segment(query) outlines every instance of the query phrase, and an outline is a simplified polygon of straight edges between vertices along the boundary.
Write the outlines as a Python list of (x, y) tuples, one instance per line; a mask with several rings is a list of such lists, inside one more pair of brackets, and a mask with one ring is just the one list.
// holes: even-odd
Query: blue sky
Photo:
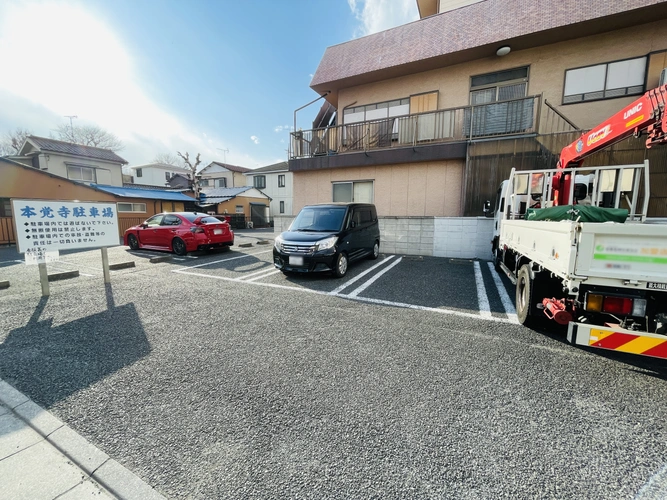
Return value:
[[(119, 153), (133, 165), (150, 162), (157, 153), (187, 151), (193, 156), (199, 152), (205, 162), (216, 160), (254, 168), (285, 160), (294, 110), (318, 96), (308, 86), (326, 47), (414, 20), (418, 17), (415, 0), (205, 0), (184, 1), (170, 0), (0, 1), (0, 102), (0, 134), (18, 126), (28, 128), (36, 135), (48, 136), (59, 124), (69, 121), (63, 115), (77, 115), (76, 124), (95, 123), (121, 137), (126, 147)], [(315, 104), (298, 113), (298, 127), (309, 128), (319, 105)]]

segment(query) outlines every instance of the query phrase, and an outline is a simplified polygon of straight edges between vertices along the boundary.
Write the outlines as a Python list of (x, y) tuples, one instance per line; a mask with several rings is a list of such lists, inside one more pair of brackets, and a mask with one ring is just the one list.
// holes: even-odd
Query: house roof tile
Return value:
[[(311, 82), (311, 87), (321, 93), (337, 86), (330, 84), (344, 79), (367, 75), (384, 70), (393, 69), (393, 76), (409, 73), (407, 66), (430, 60), (436, 61), (450, 55), (486, 46), (496, 47), (517, 38), (575, 25), (614, 16), (614, 22), (608, 23), (607, 31), (624, 23), (650, 22), (664, 16), (664, 10), (644, 9), (636, 17), (626, 15), (631, 11), (659, 5), (665, 8), (666, 0), (554, 0), (487, 0), (429, 17), (384, 31), (327, 48)], [(584, 35), (571, 30), (568, 36), (572, 38)]]
[(233, 172), (244, 173), (250, 171), (251, 169), (244, 167), (232, 165), (220, 162), (216, 162), (214, 161), (206, 167), (202, 171), (214, 164), (222, 167)]
[(284, 161), (286, 162), (281, 162), (263, 167), (251, 170), (244, 173), (247, 175), (251, 175), (258, 172), (262, 173), (263, 172), (273, 172), (288, 171), (288, 162)]
[(100, 148), (70, 143), (52, 139), (35, 136), (30, 136), (26, 138), (36, 145), (40, 150), (67, 154), (71, 155), (97, 159), (122, 164), (127, 164), (127, 161), (109, 149)]
[(195, 202), (194, 198), (186, 195), (179, 191), (169, 190), (152, 189), (125, 187), (91, 184), (92, 188), (118, 196), (128, 198), (137, 198), (161, 200), (172, 201), (186, 201)]

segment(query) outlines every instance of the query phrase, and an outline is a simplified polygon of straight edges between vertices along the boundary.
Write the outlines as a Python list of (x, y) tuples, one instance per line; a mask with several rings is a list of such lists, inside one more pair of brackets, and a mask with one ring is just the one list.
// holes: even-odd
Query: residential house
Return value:
[(269, 205), (272, 199), (262, 192), (250, 186), (232, 188), (202, 188), (200, 195), (200, 201), (199, 206), (203, 209), (215, 214), (231, 214), (234, 227), (245, 227), (249, 221), (255, 228), (269, 226), (270, 222)]
[(197, 173), (200, 177), (200, 187), (224, 188), (243, 187), (246, 183), (244, 173), (250, 171), (250, 169), (243, 167), (217, 162), (212, 162)]
[[(520, 168), (554, 167), (561, 148), (581, 133), (632, 102), (643, 92), (658, 85), (662, 69), (667, 66), (667, 1), (638, 0), (529, 2), (518, 0), (417, 0), (421, 20), (327, 48), (310, 84), (337, 112), (328, 121), (292, 133), (289, 167), (294, 176), (294, 212), (309, 203), (340, 201), (373, 201), (383, 224), (383, 246), (387, 251), (466, 257), (489, 256), (490, 222), (478, 218), (484, 199), (492, 199), (499, 183), (513, 166)], [(656, 191), (663, 201), (652, 205), (653, 215), (667, 215), (665, 189)], [(627, 145), (641, 161), (645, 152), (641, 141)], [(620, 150), (616, 161), (607, 154), (590, 162), (622, 162)], [(653, 174), (664, 177), (667, 171), (664, 160)]]
[(171, 178), (176, 174), (187, 175), (190, 171), (189, 169), (162, 163), (151, 163), (149, 164), (134, 166), (125, 169), (133, 178), (132, 182), (137, 184), (163, 187), (168, 186)]
[(79, 181), (74, 181), (24, 164), (7, 158), (0, 158), (0, 213), (0, 244), (8, 244), (15, 243), (15, 231), (10, 202), (11, 198), (68, 201), (95, 201), (117, 203), (120, 237), (127, 228), (142, 222), (150, 216), (163, 211), (195, 210), (195, 199), (181, 192), (156, 189), (141, 189), (83, 183)]
[(168, 182), (168, 186), (174, 189), (190, 189), (191, 185), (190, 174), (185, 174), (177, 173), (172, 176)]
[(288, 162), (278, 163), (255, 169), (245, 173), (247, 180), (246, 184), (260, 190), (271, 198), (270, 209), (270, 216), (279, 215), (292, 215), (292, 200), (293, 196), (292, 179), (292, 174), (288, 169)]
[(28, 135), (18, 155), (10, 158), (40, 170), (45, 171), (57, 176), (85, 183), (99, 183), (118, 186), (122, 186), (123, 182), (122, 166), (127, 164), (126, 160), (110, 150), (106, 149), (70, 143), (52, 139)]

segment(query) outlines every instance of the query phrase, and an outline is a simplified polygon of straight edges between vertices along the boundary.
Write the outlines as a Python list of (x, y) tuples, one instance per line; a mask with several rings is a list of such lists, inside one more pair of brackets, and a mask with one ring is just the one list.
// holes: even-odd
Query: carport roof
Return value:
[(98, 190), (122, 197), (129, 198), (137, 198), (161, 200), (172, 201), (185, 201), (194, 202), (195, 199), (186, 195), (179, 191), (175, 191), (148, 189), (143, 189), (93, 184), (89, 185)]

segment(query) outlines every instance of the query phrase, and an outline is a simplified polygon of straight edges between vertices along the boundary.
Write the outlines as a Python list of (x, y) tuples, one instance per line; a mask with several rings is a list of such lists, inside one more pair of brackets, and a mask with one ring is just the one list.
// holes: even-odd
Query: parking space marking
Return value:
[(357, 281), (374, 270), (378, 267), (386, 263), (395, 257), (395, 255), (390, 255), (381, 261), (365, 271), (348, 281), (344, 283), (329, 293), (332, 295), (337, 295), (341, 291)]
[(253, 282), (257, 280), (262, 279), (269, 276), (276, 274), (280, 272), (280, 270), (274, 270), (270, 272), (269, 273), (260, 275), (250, 279), (244, 280), (247, 282)]
[(491, 318), (492, 316), (490, 306), (483, 279), (481, 268), (478, 261), (474, 261), (474, 271), (477, 291), (479, 311), (481, 316), (485, 318)]
[(378, 299), (362, 297), (349, 297), (348, 295), (340, 294), (335, 295), (341, 298), (363, 302), (417, 310), (425, 311), (458, 316), (480, 320), (485, 320), (502, 323), (512, 323), (509, 319), (491, 316), (483, 316), (473, 313), (466, 313), (461, 311), (437, 308), (397, 302), (389, 301)]
[[(183, 269), (192, 269), (215, 264), (248, 257), (262, 254), (271, 252), (274, 250), (265, 250), (267, 251), (258, 252), (250, 254), (244, 254), (240, 256), (232, 257), (216, 261), (207, 262), (200, 264), (189, 266)], [(180, 269), (176, 270), (171, 271), (173, 272), (184, 272)]]
[(518, 318), (516, 314), (516, 310), (514, 305), (509, 296), (501, 279), (492, 262), (487, 262), (490, 271), (495, 285), (504, 308), (506, 312), (507, 317), (514, 323), (519, 324)]
[(232, 278), (187, 271), (185, 270), (176, 270), (171, 272), (188, 275), (221, 280), (239, 283), (246, 283), (257, 286), (263, 286), (282, 289), (325, 295), (328, 295), (328, 292), (290, 286), (267, 283), (256, 282), (248, 280), (239, 280), (236, 278)]
[(270, 271), (274, 271), (276, 269), (272, 266), (268, 267), (265, 267), (262, 269), (258, 271), (240, 276), (242, 277), (235, 278), (236, 281), (246, 280), (246, 279), (257, 275), (266, 273)]
[(346, 294), (350, 297), (356, 297), (371, 285), (379, 278), (384, 274), (397, 265), (402, 261), (402, 256), (395, 261), (379, 272), (370, 279), (365, 283), (351, 292), (352, 293)]

